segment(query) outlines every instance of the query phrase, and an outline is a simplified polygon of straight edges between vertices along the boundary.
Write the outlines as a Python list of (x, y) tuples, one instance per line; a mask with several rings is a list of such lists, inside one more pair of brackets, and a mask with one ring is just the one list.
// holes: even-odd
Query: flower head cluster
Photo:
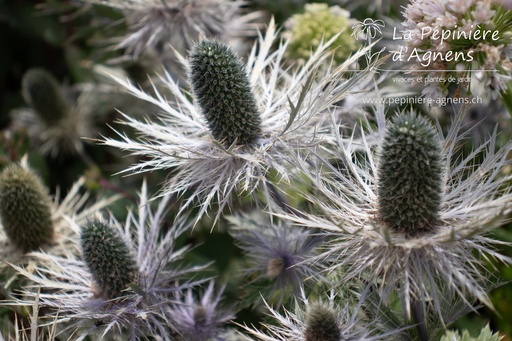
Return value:
[[(403, 54), (404, 60), (413, 61), (411, 71), (419, 75), (432, 76), (436, 81), (430, 82), (423, 94), (433, 97), (444, 95), (451, 82), (447, 80), (451, 76), (458, 78), (469, 79), (473, 77), (473, 81), (480, 81), (485, 83), (486, 87), (495, 93), (504, 95), (508, 90), (507, 84), (512, 78), (512, 64), (510, 59), (512, 42), (512, 28), (510, 24), (512, 17), (512, 10), (504, 8), (501, 1), (490, 0), (476, 1), (472, 0), (454, 1), (414, 0), (405, 8), (404, 37), (407, 43)], [(456, 70), (461, 72), (452, 72)]]
[(273, 223), (268, 219), (264, 219), (259, 216), (241, 216), (227, 218), (232, 224), (231, 232), (236, 242), (244, 251), (249, 259), (250, 264), (246, 270), (247, 273), (252, 275), (255, 282), (263, 281), (268, 284), (267, 289), (262, 290), (259, 286), (260, 293), (269, 300), (274, 297), (278, 303), (283, 301), (287, 294), (298, 294), (306, 280), (316, 277), (320, 270), (319, 264), (308, 261), (315, 257), (317, 248), (322, 240), (321, 236), (316, 236), (312, 232), (306, 231), (300, 227), (290, 226), (282, 222)]
[(327, 41), (334, 37), (336, 37), (331, 47), (334, 51), (334, 59), (337, 63), (341, 63), (347, 59), (351, 53), (358, 49), (359, 45), (351, 33), (349, 18), (350, 13), (337, 6), (328, 7), (328, 4), (306, 4), (304, 13), (292, 16), (285, 24), (287, 29), (284, 34), (290, 38), (287, 53), (289, 57), (299, 60), (307, 60), (323, 41)]
[[(401, 113), (387, 123), (383, 117), (377, 117), (378, 126), (364, 134), (361, 140), (338, 140), (338, 146), (332, 146), (330, 159), (338, 159), (344, 167), (336, 168), (322, 158), (316, 167), (302, 166), (318, 188), (318, 193), (308, 198), (321, 207), (323, 214), (296, 215), (288, 213), (280, 215), (297, 224), (327, 231), (330, 238), (321, 256), (330, 262), (329, 269), (339, 271), (344, 281), (359, 278), (370, 281), (378, 290), (384, 300), (398, 294), (409, 317), (419, 301), (423, 312), (428, 304), (440, 317), (444, 316), (445, 298), (457, 295), (469, 305), (473, 302), (471, 298), (476, 298), (485, 304), (490, 305), (486, 292), (488, 282), (486, 260), (492, 258), (507, 262), (511, 260), (493, 249), (490, 245), (498, 242), (484, 234), (505, 222), (512, 196), (508, 183), (510, 178), (506, 171), (511, 162), (509, 154), (512, 149), (512, 142), (496, 151), (495, 135), (465, 156), (458, 153), (458, 145), (467, 133), (459, 134), (463, 111), (454, 122), (445, 136), (424, 118), (413, 113), (407, 114)], [(370, 146), (366, 138), (369, 134), (379, 136), (381, 147)], [(483, 158), (480, 164), (476, 158)]]
[(119, 10), (124, 15), (128, 28), (128, 32), (124, 37), (120, 37), (117, 48), (125, 50), (127, 54), (137, 58), (143, 54), (156, 55), (161, 57), (167, 55), (174, 49), (181, 53), (191, 49), (192, 43), (203, 37), (226, 39), (232, 36), (243, 36), (255, 33), (255, 23), (250, 23), (261, 15), (257, 12), (241, 15), (243, 1), (203, 0), (85, 0), (86, 2), (104, 5)]
[[(54, 256), (47, 253), (33, 253), (33, 257), (39, 259), (39, 264), (33, 273), (27, 269), (13, 266), (18, 272), (34, 282), (41, 290), (41, 294), (26, 290), (25, 296), (39, 296), (40, 305), (59, 310), (55, 318), (58, 323), (69, 323), (67, 327), (73, 331), (79, 330), (82, 338), (91, 333), (98, 333), (101, 337), (111, 333), (135, 339), (142, 335), (158, 335), (166, 340), (173, 327), (172, 320), (169, 315), (169, 305), (177, 292), (198, 284), (201, 280), (195, 281), (185, 278), (191, 273), (204, 268), (204, 266), (184, 267), (178, 264), (188, 248), (175, 249), (175, 240), (190, 226), (179, 221), (162, 235), (160, 230), (170, 196), (163, 197), (155, 210), (151, 209), (148, 201), (145, 183), (141, 192), (138, 215), (130, 212), (123, 227), (113, 217), (110, 222), (102, 221), (91, 221), (82, 228), (80, 243), (82, 251), (82, 259), (77, 259), (71, 255), (62, 256)], [(23, 305), (31, 302), (22, 300)]]
[(104, 144), (130, 151), (133, 155), (145, 155), (147, 159), (129, 168), (124, 172), (164, 169), (174, 169), (175, 173), (164, 189), (164, 193), (182, 193), (189, 190), (191, 195), (181, 208), (186, 208), (198, 197), (201, 206), (198, 219), (204, 214), (212, 201), (216, 198), (220, 207), (215, 219), (221, 215), (224, 207), (229, 206), (232, 192), (252, 194), (261, 184), (264, 189), (268, 171), (273, 171), (286, 180), (293, 175), (287, 166), (291, 148), (297, 150), (312, 144), (321, 133), (314, 124), (326, 118), (322, 114), (343, 98), (345, 94), (365, 72), (346, 81), (342, 77), (344, 70), (364, 53), (356, 54), (339, 67), (320, 79), (316, 78), (316, 71), (321, 64), (329, 61), (328, 48), (333, 41), (320, 45), (305, 64), (293, 73), (280, 67), (286, 48), (286, 43), (274, 51), (270, 50), (277, 35), (275, 25), (271, 21), (266, 34), (253, 49), (245, 66), (226, 44), (216, 41), (204, 41), (196, 44), (188, 62), (194, 99), (167, 74), (162, 81), (175, 98), (172, 102), (167, 101), (156, 89), (155, 98), (123, 80), (117, 79), (133, 95), (157, 106), (163, 110), (158, 122), (141, 122), (124, 114), (124, 123), (143, 135), (137, 140), (118, 132), (121, 139), (105, 138)]

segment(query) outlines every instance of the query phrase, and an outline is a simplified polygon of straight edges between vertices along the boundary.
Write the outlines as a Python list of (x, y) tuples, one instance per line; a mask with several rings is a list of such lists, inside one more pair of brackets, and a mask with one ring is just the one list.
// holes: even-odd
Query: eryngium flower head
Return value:
[[(299, 150), (321, 138), (322, 132), (315, 124), (326, 117), (327, 113), (366, 72), (362, 71), (348, 80), (343, 79), (344, 71), (365, 52), (361, 51), (335, 70), (328, 68), (330, 55), (326, 52), (332, 41), (320, 46), (303, 66), (292, 73), (281, 67), (286, 47), (286, 42), (276, 50), (270, 50), (277, 35), (275, 25), (271, 22), (265, 37), (261, 37), (249, 56), (246, 66), (246, 71), (256, 102), (256, 107), (260, 119), (249, 116), (251, 122), (241, 123), (245, 126), (250, 124), (249, 135), (240, 137), (246, 141), (253, 140), (251, 145), (235, 145), (227, 147), (211, 135), (210, 131), (220, 132), (222, 128), (217, 126), (211, 128), (205, 119), (204, 110), (217, 110), (196, 106), (186, 91), (169, 75), (161, 79), (162, 83), (175, 98), (169, 103), (155, 86), (156, 96), (152, 97), (126, 81), (116, 78), (119, 83), (135, 96), (159, 107), (163, 112), (158, 122), (139, 121), (125, 114), (123, 123), (135, 129), (141, 137), (133, 140), (119, 131), (119, 140), (105, 137), (104, 144), (126, 150), (135, 155), (144, 155), (144, 161), (127, 169), (122, 172), (140, 172), (161, 169), (171, 169), (175, 172), (163, 190), (164, 193), (183, 193), (189, 189), (191, 194), (181, 209), (186, 209), (197, 197), (201, 207), (196, 219), (200, 219), (215, 198), (220, 203), (216, 219), (220, 217), (225, 207), (229, 206), (232, 193), (254, 193), (256, 189), (265, 186), (265, 177), (270, 169), (281, 179), (287, 180), (294, 175), (288, 166), (292, 149)], [(315, 77), (320, 66), (328, 71), (324, 77)], [(218, 135), (220, 139), (236, 140), (235, 135), (223, 136)], [(258, 129), (256, 122), (261, 119), (261, 125)], [(249, 91), (244, 91), (243, 96), (249, 96)], [(217, 84), (220, 88), (226, 84)]]
[[(509, 220), (505, 216), (510, 211), (512, 196), (508, 171), (512, 161), (509, 156), (512, 149), (512, 141), (496, 151), (496, 133), (466, 156), (457, 152), (461, 142), (469, 132), (459, 133), (464, 111), (461, 111), (445, 136), (439, 127), (436, 133), (440, 141), (442, 165), (432, 168), (436, 172), (443, 168), (442, 186), (437, 185), (439, 180), (434, 181), (439, 191), (439, 209), (430, 209), (430, 231), (423, 233), (407, 233), (379, 217), (379, 212), (384, 193), (380, 191), (383, 179), (382, 166), (391, 161), (383, 150), (389, 147), (385, 137), (392, 134), (403, 117), (387, 123), (381, 111), (376, 112), (377, 127), (367, 122), (369, 131), (365, 131), (361, 140), (338, 138), (337, 144), (332, 146), (328, 160), (321, 157), (315, 167), (310, 167), (313, 163), (301, 167), (316, 186), (315, 195), (308, 195), (308, 199), (321, 207), (323, 213), (299, 216), (290, 212), (279, 215), (301, 226), (325, 230), (329, 240), (319, 258), (329, 261), (329, 271), (339, 271), (343, 282), (362, 277), (369, 280), (377, 288), (383, 300), (394, 297), (394, 293), (398, 294), (410, 318), (412, 302), (433, 305), (432, 310), (443, 316), (443, 301), (447, 296), (459, 295), (469, 306), (475, 297), (486, 305), (491, 304), (485, 291), (489, 284), (486, 262), (490, 257), (510, 263), (509, 258), (500, 254), (489, 245), (498, 241), (484, 234)], [(411, 191), (407, 196), (413, 203), (421, 193), (415, 193), (417, 186), (407, 185), (407, 172), (391, 175), (404, 192)], [(394, 215), (411, 215), (399, 221), (424, 221), (415, 217), (410, 204), (400, 202), (405, 197), (397, 197), (396, 205), (404, 211), (392, 211)], [(368, 136), (379, 137), (377, 144), (388, 145), (381, 148), (368, 144)], [(343, 167), (335, 168), (330, 162), (336, 158)], [(404, 167), (415, 167), (415, 163), (405, 163), (406, 159), (402, 160)], [(433, 133), (429, 127), (421, 123), (422, 129)], [(410, 154), (415, 153), (415, 149), (409, 148)], [(437, 155), (432, 161), (439, 162)], [(408, 143), (410, 136), (402, 142)]]
[[(13, 266), (18, 272), (34, 282), (36, 288), (40, 288), (40, 305), (55, 309), (55, 316), (50, 316), (60, 323), (67, 323), (67, 328), (70, 332), (85, 338), (88, 334), (95, 333), (101, 338), (111, 334), (128, 339), (135, 339), (157, 335), (165, 340), (169, 340), (173, 324), (169, 309), (169, 303), (175, 300), (176, 293), (189, 288), (205, 280), (193, 280), (189, 278), (192, 273), (205, 268), (205, 266), (185, 267), (181, 261), (189, 247), (177, 249), (175, 241), (191, 225), (179, 220), (165, 232), (160, 229), (166, 217), (170, 196), (161, 197), (157, 207), (152, 208), (147, 195), (146, 185), (144, 183), (140, 196), (137, 215), (130, 211), (123, 226), (112, 217), (108, 225), (118, 233), (116, 244), (120, 243), (118, 237), (132, 253), (136, 276), (120, 280), (111, 277), (118, 285), (112, 285), (107, 274), (94, 274), (83, 259), (76, 259), (73, 255), (55, 256), (45, 253), (33, 253), (32, 257), (39, 261), (34, 270)], [(23, 297), (34, 297), (38, 295), (28, 287)], [(24, 299), (19, 304), (27, 305), (35, 303)], [(122, 251), (122, 258), (128, 258)], [(101, 290), (109, 291), (107, 296)], [(131, 281), (127, 288), (122, 288)], [(117, 264), (122, 263), (116, 259)], [(130, 271), (130, 266), (125, 270)]]
[(300, 299), (296, 299), (293, 311), (284, 309), (284, 313), (274, 309), (265, 302), (269, 317), (273, 320), (272, 324), (263, 323), (262, 327), (267, 331), (265, 332), (247, 327), (243, 328), (257, 340), (272, 341), (331, 341), (354, 340), (366, 341), (375, 340), (389, 340), (391, 335), (394, 331), (379, 335), (372, 328), (368, 329), (360, 325), (358, 318), (358, 305), (352, 313), (349, 305), (341, 306), (336, 303), (336, 295), (330, 293), (328, 301), (324, 302), (322, 301), (310, 302), (305, 296), (304, 292), (301, 292)]
[[(250, 263), (244, 271), (252, 277), (258, 291), (257, 299), (261, 295), (274, 304), (280, 304), (296, 295), (307, 280), (318, 276), (320, 269), (318, 262), (307, 262), (316, 255), (316, 249), (322, 241), (321, 237), (307, 231), (300, 227), (287, 225), (281, 221), (274, 223), (260, 215), (251, 216), (250, 215), (226, 217), (232, 224), (230, 231), (236, 243), (244, 252)], [(253, 304), (256, 302), (247, 302)]]
[(136, 265), (125, 242), (115, 229), (100, 221), (94, 221), (87, 224), (82, 230), (80, 239), (83, 258), (100, 290), (100, 294), (109, 299), (115, 298), (121, 296), (123, 291), (127, 289), (136, 279), (137, 276)]
[(24, 74), (22, 82), (22, 92), (26, 102), (34, 109), (47, 124), (52, 125), (59, 121), (69, 114), (69, 105), (62, 89), (55, 78), (50, 73), (43, 69), (35, 68), (29, 70)]
[(439, 214), (443, 190), (443, 170), (442, 150), (439, 137), (434, 127), (424, 118), (413, 113), (397, 115), (388, 127), (380, 153), (380, 162), (378, 172), (378, 218), (391, 229), (410, 235), (416, 235), (435, 229)]
[[(85, 182), (85, 178), (80, 178), (68, 191), (66, 196), (61, 198), (59, 189), (57, 189), (55, 196), (50, 199), (50, 207), (53, 230), (53, 235), (50, 243), (41, 245), (41, 248), (54, 255), (78, 255), (80, 252), (79, 247), (75, 241), (79, 238), (80, 231), (80, 227), (93, 218), (101, 216), (101, 211), (111, 203), (117, 200), (119, 196), (107, 197), (96, 201), (90, 205), (90, 193), (82, 190)], [(0, 228), (0, 259), (4, 261), (20, 265), (28, 263), (29, 265), (37, 260), (31, 258), (31, 253), (26, 254), (10, 241), (10, 239), (4, 232), (5, 228)], [(27, 163), (27, 158), (23, 157), (20, 163), (27, 173), (33, 173)], [(7, 264), (0, 261), (0, 272)], [(19, 235), (19, 230), (15, 232)]]
[(211, 281), (206, 289), (201, 293), (199, 301), (196, 299), (192, 290), (184, 291), (178, 294), (178, 299), (176, 304), (172, 307), (170, 315), (172, 316), (174, 327), (179, 335), (179, 340), (188, 341), (221, 341), (225, 340), (222, 336), (224, 324), (235, 316), (231, 311), (222, 309), (219, 305), (222, 297), (223, 290), (220, 290), (215, 294), (213, 281)]
[(202, 113), (205, 117), (210, 131), (215, 139), (223, 144), (228, 148), (234, 143), (241, 145), (253, 143), (261, 135), (261, 119), (258, 111), (257, 104), (251, 89), (246, 72), (242, 62), (235, 54), (227, 44), (217, 41), (204, 40), (195, 45), (190, 56), (190, 81), (194, 94)]
[(30, 107), (13, 110), (11, 114), (14, 129), (23, 129), (27, 131), (33, 145), (43, 153), (55, 157), (59, 154), (75, 154), (83, 152), (83, 137), (91, 137), (94, 133), (92, 119), (105, 113), (105, 106), (103, 102), (108, 95), (102, 92), (104, 87), (99, 88), (95, 86), (82, 84), (71, 87), (66, 87), (59, 84), (51, 74), (41, 69), (30, 69), (24, 75), (22, 87), (25, 100)]
[(306, 319), (306, 329), (304, 333), (305, 341), (341, 341), (342, 337), (337, 314), (331, 307), (323, 305), (322, 303), (317, 303), (310, 306)]
[(132, 55), (135, 59), (144, 54), (167, 57), (174, 48), (182, 54), (190, 49), (193, 43), (203, 37), (212, 38), (228, 39), (232, 37), (241, 37), (249, 35), (254, 35), (257, 24), (251, 23), (262, 15), (257, 12), (241, 15), (241, 7), (245, 1), (239, 0), (232, 1), (218, 0), (85, 0), (86, 2), (99, 4), (117, 9), (122, 12), (127, 22), (128, 32), (124, 37), (119, 37), (116, 48), (126, 49), (126, 54)]
[(13, 164), (5, 168), (0, 175), (0, 218), (4, 229), (11, 242), (18, 248), (25, 252), (36, 250), (45, 245), (51, 243), (54, 237), (54, 231), (51, 208), (51, 200), (49, 196), (48, 191), (39, 178), (34, 172), (17, 164)]

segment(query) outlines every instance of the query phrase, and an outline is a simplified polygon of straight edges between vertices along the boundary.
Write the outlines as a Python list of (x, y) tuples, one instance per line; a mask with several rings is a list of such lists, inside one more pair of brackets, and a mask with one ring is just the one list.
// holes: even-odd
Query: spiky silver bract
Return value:
[[(204, 269), (206, 265), (187, 267), (180, 263), (188, 248), (176, 249), (175, 239), (191, 226), (182, 220), (178, 221), (162, 235), (161, 230), (170, 196), (163, 196), (154, 210), (150, 206), (145, 182), (141, 190), (138, 213), (129, 212), (123, 226), (112, 217), (109, 223), (117, 232), (133, 253), (138, 275), (137, 281), (124, 290), (117, 294), (115, 298), (98, 295), (98, 289), (90, 270), (84, 261), (71, 255), (55, 256), (48, 253), (33, 253), (32, 256), (39, 261), (34, 271), (13, 265), (17, 272), (34, 282), (34, 287), (41, 288), (40, 305), (56, 309), (56, 323), (64, 323), (68, 332), (77, 333), (79, 341), (89, 334), (94, 334), (101, 338), (110, 335), (119, 335), (132, 340), (153, 335), (157, 335), (164, 340), (169, 340), (173, 325), (168, 306), (175, 298), (176, 293), (205, 281), (188, 278), (192, 273)], [(35, 293), (28, 287), (24, 293), (24, 297), (35, 297)], [(34, 303), (25, 298), (17, 304), (27, 305)]]
[(224, 325), (235, 316), (229, 309), (223, 309), (220, 305), (222, 297), (223, 289), (219, 290), (215, 294), (214, 282), (210, 281), (207, 288), (200, 294), (199, 300), (195, 298), (192, 290), (183, 291), (177, 295), (178, 299), (171, 309), (171, 314), (174, 327), (178, 335), (177, 339), (184, 341), (224, 341), (223, 333), (225, 332)]
[(378, 177), (379, 181), (377, 193), (378, 201), (378, 218), (389, 228), (397, 232), (401, 232), (412, 236), (427, 232), (435, 229), (439, 213), (443, 191), (443, 164), (441, 147), (439, 137), (434, 127), (424, 118), (413, 113), (397, 115), (388, 128), (380, 151)]
[(301, 287), (306, 283), (313, 283), (321, 269), (319, 262), (309, 262), (309, 260), (314, 259), (317, 254), (316, 248), (322, 243), (322, 238), (309, 231), (297, 226), (291, 226), (281, 221), (274, 222), (259, 215), (242, 215), (238, 216), (228, 216), (227, 220), (231, 222), (230, 232), (236, 243), (244, 252), (249, 261), (247, 268), (243, 271), (252, 276), (254, 282), (262, 281), (269, 285), (264, 288), (257, 287), (261, 295), (274, 304), (278, 304), (299, 294)]
[(245, 1), (237, 0), (233, 1), (217, 0), (83, 0), (87, 2), (107, 6), (121, 11), (127, 20), (128, 32), (124, 37), (117, 38), (118, 42), (116, 48), (125, 49), (127, 55), (138, 58), (142, 55), (168, 57), (174, 48), (181, 53), (184, 53), (191, 48), (193, 42), (198, 41), (201, 37), (227, 39), (231, 37), (239, 37), (255, 34), (256, 24), (252, 23), (262, 15), (258, 12), (250, 13), (243, 15), (241, 9)]
[(54, 229), (51, 210), (51, 199), (48, 193), (48, 189), (44, 186), (41, 180), (33, 171), (18, 164), (13, 164), (6, 167), (0, 174), (0, 218), (6, 234), (12, 243), (23, 252), (33, 251), (51, 243), (54, 237)]
[[(174, 173), (162, 193), (183, 193), (189, 189), (191, 194), (180, 210), (186, 209), (197, 199), (201, 207), (197, 216), (199, 220), (215, 198), (219, 205), (215, 219), (219, 218), (225, 207), (230, 205), (232, 193), (253, 193), (260, 185), (265, 189), (265, 175), (271, 169), (284, 181), (293, 176), (289, 168), (290, 149), (297, 150), (316, 142), (315, 138), (322, 134), (314, 123), (325, 118), (325, 113), (344, 97), (361, 76), (367, 74), (364, 70), (348, 80), (343, 79), (343, 74), (365, 51), (360, 51), (335, 70), (322, 64), (328, 64), (330, 56), (327, 50), (332, 41), (323, 44), (302, 67), (292, 72), (282, 67), (286, 43), (280, 45), (274, 52), (271, 48), (277, 35), (275, 25), (271, 22), (266, 33), (253, 48), (246, 65), (246, 70), (257, 104), (261, 119), (261, 133), (251, 146), (226, 146), (216, 140), (209, 132), (209, 128), (200, 108), (195, 105), (188, 92), (184, 90), (168, 75), (161, 77), (161, 81), (175, 98), (173, 102), (168, 102), (155, 86), (155, 98), (124, 80), (116, 80), (135, 96), (159, 107), (163, 112), (158, 122), (142, 122), (124, 114), (124, 124), (134, 129), (142, 136), (138, 139), (133, 139), (118, 131), (119, 139), (104, 137), (103, 144), (129, 151), (134, 155), (143, 155), (148, 158), (122, 172), (141, 172), (162, 169), (174, 169)], [(325, 72), (325, 77), (316, 77), (320, 65)]]
[[(330, 239), (320, 257), (330, 262), (329, 270), (339, 272), (344, 281), (361, 278), (368, 280), (377, 288), (383, 300), (393, 297), (394, 293), (398, 294), (402, 301), (408, 317), (411, 317), (411, 303), (416, 302), (432, 305), (432, 310), (443, 318), (444, 298), (456, 294), (470, 306), (474, 298), (491, 307), (490, 301), (486, 293), (489, 284), (487, 262), (490, 257), (510, 264), (511, 260), (498, 252), (490, 245), (500, 243), (485, 233), (508, 221), (507, 216), (511, 206), (512, 194), (508, 184), (511, 179), (508, 170), (512, 161), (509, 157), (512, 146), (511, 141), (496, 151), (496, 132), (484, 143), (467, 155), (458, 154), (458, 146), (468, 133), (459, 133), (464, 111), (460, 112), (445, 136), (439, 126), (437, 133), (441, 142), (443, 158), (446, 166), (444, 170), (441, 203), (434, 229), (429, 233), (412, 236), (391, 229), (378, 218), (379, 202), (379, 169), (384, 161), (377, 147), (368, 143), (367, 136), (378, 136), (381, 142), (392, 123), (386, 121), (381, 110), (376, 112), (376, 129), (370, 124), (360, 140), (338, 138), (338, 142), (327, 150), (331, 155), (329, 159), (337, 159), (344, 167), (336, 168), (324, 158), (319, 158), (316, 165), (299, 160), (302, 168), (317, 188), (315, 196), (309, 195), (308, 199), (317, 204), (323, 213), (298, 216), (288, 212), (279, 216), (304, 227), (325, 230)], [(400, 175), (394, 174), (398, 182)]]
[[(357, 308), (352, 311), (348, 305), (341, 306), (336, 301), (336, 296), (331, 292), (327, 300), (321, 302), (321, 300), (310, 302), (303, 291), (298, 299), (297, 297), (293, 311), (284, 309), (284, 312), (274, 309), (265, 301), (265, 305), (269, 316), (273, 321), (273, 324), (267, 323), (262, 323), (262, 327), (266, 332), (243, 326), (252, 338), (246, 337), (249, 340), (278, 341), (317, 341), (350, 340), (370, 341), (371, 340), (389, 340), (394, 331), (378, 335), (370, 325), (370, 328), (361, 326), (360, 323)], [(323, 339), (319, 337), (322, 333), (317, 330), (318, 325), (311, 325), (318, 323), (319, 309), (321, 309), (323, 314), (328, 311), (329, 317), (328, 327), (330, 328), (330, 338)], [(315, 340), (314, 335), (318, 336)], [(315, 332), (311, 329), (314, 328)]]

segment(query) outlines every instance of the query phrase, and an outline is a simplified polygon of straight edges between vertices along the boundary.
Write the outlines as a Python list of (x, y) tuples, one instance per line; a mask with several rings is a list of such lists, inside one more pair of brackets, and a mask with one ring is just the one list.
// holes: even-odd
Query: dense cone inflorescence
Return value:
[(122, 295), (122, 291), (135, 281), (137, 272), (135, 263), (131, 255), (128, 247), (117, 231), (108, 225), (98, 221), (89, 222), (82, 230), (81, 235), (81, 243), (83, 258), (102, 294), (106, 295), (109, 299), (118, 297)]
[(342, 341), (341, 330), (338, 321), (337, 314), (330, 308), (321, 304), (316, 304), (311, 307), (308, 313), (306, 321), (306, 329), (304, 333), (305, 341)]
[(434, 128), (426, 119), (412, 113), (398, 115), (390, 125), (385, 136), (380, 155), (380, 161), (378, 173), (379, 184), (378, 189), (379, 218), (391, 229), (412, 236), (430, 231), (434, 228), (439, 215), (443, 189), (443, 164), (442, 151), (439, 136)]
[(190, 79), (195, 97), (207, 121), (210, 131), (215, 139), (221, 142), (228, 147), (235, 142), (239, 145), (251, 144), (261, 133), (261, 119), (257, 108), (257, 104), (249, 83), (243, 64), (230, 48), (226, 45), (217, 41), (205, 40), (195, 45), (190, 57)]
[(49, 243), (53, 240), (54, 232), (51, 209), (51, 200), (45, 187), (42, 183), (38, 176), (31, 171), (18, 165), (11, 165), (4, 169), (0, 175), (0, 216), (3, 227), (10, 241), (17, 247), (25, 252), (36, 250), (42, 246)]
[(68, 115), (69, 107), (63, 92), (57, 81), (51, 74), (44, 70), (35, 68), (37, 69), (29, 69), (24, 75), (22, 82), (23, 95), (26, 101), (40, 116), (45, 123), (52, 125), (58, 122), (63, 118)]

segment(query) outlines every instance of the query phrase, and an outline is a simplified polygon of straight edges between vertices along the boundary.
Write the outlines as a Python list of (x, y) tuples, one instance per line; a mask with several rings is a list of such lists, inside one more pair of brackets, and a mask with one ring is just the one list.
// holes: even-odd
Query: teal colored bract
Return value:
[(68, 115), (69, 111), (69, 106), (62, 90), (56, 79), (49, 73), (43, 69), (34, 68), (27, 71), (24, 75), (22, 82), (23, 95), (26, 101), (39, 115), (42, 120), (49, 125), (54, 125)]
[(227, 45), (217, 41), (205, 40), (195, 45), (190, 57), (190, 79), (196, 100), (208, 124), (209, 129), (214, 138), (228, 147), (235, 143), (239, 145), (246, 145), (254, 142), (261, 135), (261, 119), (257, 108), (257, 104), (251, 89), (243, 63), (239, 59)]
[(380, 161), (378, 173), (379, 184), (378, 189), (379, 218), (390, 228), (395, 231), (404, 233), (410, 237), (434, 230), (439, 214), (443, 190), (443, 170), (442, 151), (439, 136), (435, 129), (426, 119), (412, 114), (401, 114), (395, 118), (388, 128), (380, 154)]
[(135, 281), (137, 272), (135, 263), (130, 253), (129, 249), (117, 231), (108, 225), (98, 221), (88, 223), (82, 230), (81, 235), (81, 247), (84, 260), (91, 272), (96, 283), (101, 290), (102, 294), (106, 295), (108, 299), (116, 298), (122, 295), (122, 291), (126, 289)]
[(341, 341), (341, 330), (339, 326), (337, 314), (329, 307), (321, 304), (317, 304), (312, 306), (307, 316), (306, 325), (306, 329), (304, 333), (305, 341)]
[(12, 165), (5, 168), (0, 175), (0, 216), (4, 230), (9, 239), (13, 244), (24, 252), (32, 251), (36, 250), (52, 241), (54, 236), (54, 232), (51, 209), (51, 200), (46, 189), (36, 174), (29, 170), (17, 165)]

